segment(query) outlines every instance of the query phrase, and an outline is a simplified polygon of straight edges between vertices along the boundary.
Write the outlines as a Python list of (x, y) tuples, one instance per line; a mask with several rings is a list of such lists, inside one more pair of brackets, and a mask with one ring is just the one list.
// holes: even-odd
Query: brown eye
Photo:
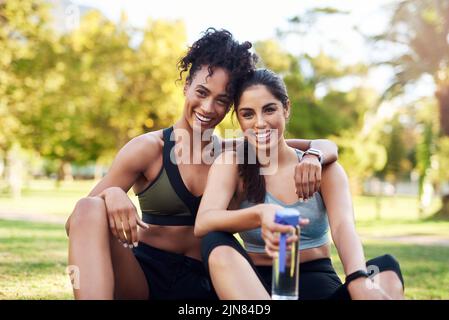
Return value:
[(207, 94), (205, 94), (207, 93), (201, 90), (197, 90), (197, 94), (201, 97), (206, 97)]
[(217, 100), (217, 103), (222, 106), (228, 106), (229, 102), (224, 100)]

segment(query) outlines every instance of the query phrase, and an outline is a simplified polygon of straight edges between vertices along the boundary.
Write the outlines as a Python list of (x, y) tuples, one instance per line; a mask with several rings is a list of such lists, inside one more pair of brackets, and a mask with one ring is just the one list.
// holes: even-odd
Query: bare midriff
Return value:
[[(330, 258), (330, 247), (329, 243), (324, 245), (316, 248), (306, 249), (300, 251), (300, 263), (311, 261), (324, 258)], [(249, 255), (256, 266), (271, 266), (273, 262), (272, 258), (265, 253), (254, 253), (248, 252)]]
[(194, 226), (168, 226), (154, 225), (150, 224), (148, 230), (139, 229), (138, 236), (140, 241), (151, 246), (162, 250), (179, 254), (191, 257), (195, 259), (201, 260), (201, 239), (194, 236)]

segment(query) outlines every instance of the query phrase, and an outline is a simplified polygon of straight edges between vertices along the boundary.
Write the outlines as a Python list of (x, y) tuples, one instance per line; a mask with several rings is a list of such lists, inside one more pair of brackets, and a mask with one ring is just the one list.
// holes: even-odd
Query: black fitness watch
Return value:
[(367, 271), (363, 270), (358, 270), (346, 276), (345, 281), (345, 286), (348, 286), (350, 282), (357, 279), (361, 277), (369, 278), (369, 275)]

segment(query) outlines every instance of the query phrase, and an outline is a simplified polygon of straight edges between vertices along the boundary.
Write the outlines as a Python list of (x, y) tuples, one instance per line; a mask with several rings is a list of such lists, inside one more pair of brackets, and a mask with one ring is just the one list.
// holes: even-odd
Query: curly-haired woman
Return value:
[[(216, 295), (206, 271), (201, 262), (201, 239), (194, 237), (193, 226), (211, 163), (198, 156), (208, 152), (213, 158), (219, 155), (219, 148), (206, 148), (210, 146), (222, 146), (221, 140), (213, 135), (204, 135), (221, 122), (230, 108), (236, 89), (244, 78), (254, 70), (256, 58), (249, 50), (251, 46), (250, 42), (238, 43), (227, 30), (208, 29), (202, 37), (193, 44), (179, 63), (180, 75), (184, 72), (188, 73), (184, 87), (185, 104), (182, 116), (172, 127), (140, 135), (129, 142), (119, 151), (108, 173), (94, 188), (87, 197), (78, 201), (66, 224), (66, 229), (69, 236), (69, 264), (77, 267), (79, 271), (79, 286), (73, 290), (76, 299), (216, 299)], [(295, 173), (299, 196), (308, 199), (319, 186), (321, 166), (315, 155), (311, 155), (299, 164)], [(337, 157), (336, 147), (331, 141), (313, 141), (313, 146), (322, 150), (327, 163), (334, 161)], [(137, 194), (142, 212), (142, 221), (126, 192), (132, 187)], [(291, 140), (290, 145), (306, 151), (312, 143), (307, 140)], [(200, 134), (200, 139), (195, 140), (195, 134)]]

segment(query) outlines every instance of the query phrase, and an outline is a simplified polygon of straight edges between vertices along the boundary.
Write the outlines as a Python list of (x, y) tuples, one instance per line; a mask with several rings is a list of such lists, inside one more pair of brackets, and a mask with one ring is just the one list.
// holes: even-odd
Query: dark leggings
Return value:
[[(319, 300), (323, 299), (340, 300), (351, 300), (350, 296), (346, 286), (341, 281), (335, 271), (329, 258), (324, 258), (311, 261), (300, 264), (299, 289), (299, 300)], [(211, 232), (202, 239), (202, 260), (208, 272), (208, 261), (211, 251), (215, 248), (223, 245), (232, 247), (244, 257), (250, 264), (269, 294), (271, 292), (272, 266), (255, 266), (246, 251), (232, 234), (224, 232)], [(399, 264), (393, 256), (387, 254), (367, 261), (367, 265), (368, 271), (379, 272), (390, 270), (396, 273), (404, 286), (404, 283)]]

